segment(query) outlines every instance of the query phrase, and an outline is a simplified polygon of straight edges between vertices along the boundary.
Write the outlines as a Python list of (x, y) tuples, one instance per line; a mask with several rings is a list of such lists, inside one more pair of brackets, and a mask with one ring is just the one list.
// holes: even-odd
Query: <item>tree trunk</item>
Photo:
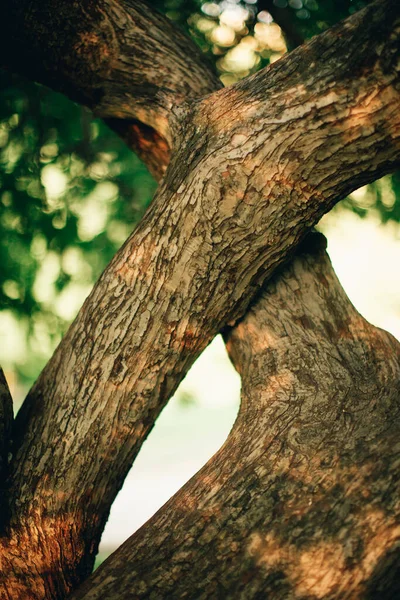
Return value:
[(242, 378), (242, 400), (238, 418), (224, 447), (161, 510), (106, 561), (82, 587), (72, 600), (152, 598), (272, 598), (276, 600), (315, 598), (333, 599), (380, 598), (394, 599), (400, 593), (399, 568), (400, 521), (399, 440), (400, 344), (391, 336), (366, 322), (350, 303), (336, 277), (321, 243), (312, 242), (314, 235), (294, 261), (272, 280), (242, 321), (224, 333), (229, 353)]
[[(317, 220), (347, 193), (396, 167), (400, 160), (399, 80), (397, 71), (399, 10), (394, 0), (379, 1), (263, 71), (230, 88), (198, 98), (218, 87), (216, 79), (193, 51), (188, 62), (180, 35), (174, 36), (172, 26), (138, 2), (59, 2), (53, 11), (50, 0), (39, 5), (6, 0), (12, 22), (1, 21), (3, 40), (30, 53), (23, 62), (9, 51), (11, 65), (83, 102), (111, 121), (131, 146), (144, 148), (141, 155), (160, 176), (171, 154), (171, 161), (149, 212), (106, 270), (23, 405), (17, 419), (8, 499), (11, 516), (3, 542), (1, 598), (63, 598), (89, 574), (108, 512), (130, 466), (159, 413), (195, 359), (217, 333), (241, 318), (265, 281), (291, 254)], [(307, 435), (298, 442), (306, 456), (322, 442), (321, 432), (315, 431), (315, 386), (327, 395), (330, 387), (307, 354), (299, 364), (307, 364), (307, 373), (303, 373), (292, 356), (283, 371), (285, 377), (303, 377), (303, 387), (282, 401), (308, 410)], [(252, 429), (253, 418), (246, 417), (229, 443), (238, 455), (238, 488), (226, 487), (232, 499), (218, 509), (223, 514), (248, 510), (254, 478), (245, 479), (247, 449), (264, 453), (265, 444)], [(262, 384), (271, 365), (262, 365), (255, 336), (253, 350), (242, 347), (247, 318), (228, 335), (231, 354), (239, 371), (252, 383), (263, 408)], [(272, 518), (261, 504), (256, 522), (251, 515), (232, 524), (234, 532), (243, 524), (242, 540), (263, 542)], [(193, 550), (179, 561), (199, 578), (204, 567), (216, 574), (229, 563), (217, 559), (224, 532), (204, 537), (204, 551), (214, 552), (214, 566), (193, 568)], [(299, 258), (298, 292), (321, 285), (312, 278), (333, 279), (325, 258), (308, 272)], [(150, 585), (141, 570), (152, 573), (151, 547), (140, 552), (149, 559), (147, 567), (136, 558), (129, 570), (138, 573), (144, 593), (157, 593), (156, 577)], [(336, 406), (337, 423), (327, 427), (341, 457), (340, 434), (347, 440), (352, 431)], [(338, 345), (350, 310), (344, 299), (330, 332)], [(217, 457), (209, 477), (215, 490), (235, 474), (218, 471), (225, 449)], [(314, 552), (323, 535), (311, 538), (315, 514), (298, 525)], [(293, 322), (293, 347), (301, 346), (309, 328), (307, 319)], [(389, 361), (385, 372), (392, 385), (384, 402), (389, 405), (398, 380), (397, 367)], [(243, 593), (250, 599), (269, 587), (256, 565), (254, 572), (260, 580)], [(168, 581), (174, 581), (174, 544), (172, 540), (171, 561), (158, 589), (168, 594)], [(233, 561), (226, 579), (241, 571), (242, 549), (225, 555)], [(288, 522), (289, 543), (280, 551), (289, 571), (289, 559), (297, 548)], [(393, 442), (387, 447), (376, 441), (381, 461), (392, 461)], [(290, 493), (294, 485), (289, 467), (277, 491)], [(287, 458), (297, 447), (290, 434), (280, 442)], [(366, 326), (365, 347), (383, 340)], [(274, 403), (266, 436), (272, 440), (276, 408)], [(342, 368), (353, 375), (356, 349)], [(331, 296), (323, 296), (326, 306), (342, 294), (336, 284)], [(261, 308), (256, 318), (270, 327), (267, 308)], [(210, 588), (198, 581), (212, 595), (220, 575), (210, 575)], [(360, 380), (348, 378), (356, 403)], [(373, 545), (382, 537), (380, 526), (366, 540)], [(315, 333), (316, 345), (326, 343), (321, 325)], [(309, 458), (299, 470), (308, 482)], [(206, 506), (209, 491), (193, 501)], [(295, 564), (302, 562), (300, 549), (292, 563), (296, 582)], [(267, 393), (281, 395), (277, 381)], [(279, 470), (266, 483), (274, 489)], [(339, 482), (341, 475), (333, 468), (330, 477)], [(387, 413), (384, 427), (389, 428), (392, 416)], [(187, 532), (189, 542), (197, 534), (195, 529)], [(135, 539), (148, 540), (145, 529)], [(375, 399), (372, 388), (367, 393), (369, 403)], [(349, 415), (353, 420), (355, 408), (350, 401)], [(327, 372), (335, 372), (336, 357)], [(370, 435), (380, 439), (382, 428)], [(150, 44), (150, 34), (156, 40), (157, 48)], [(375, 387), (383, 381), (375, 374)]]

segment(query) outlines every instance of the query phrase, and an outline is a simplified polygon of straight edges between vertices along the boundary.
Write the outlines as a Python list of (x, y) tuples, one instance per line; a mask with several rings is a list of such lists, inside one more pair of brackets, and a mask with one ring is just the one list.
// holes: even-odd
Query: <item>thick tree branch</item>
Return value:
[(323, 249), (305, 249), (268, 287), (240, 324), (226, 334), (228, 348), (242, 378), (242, 402), (238, 418), (225, 445), (201, 471), (93, 574), (72, 599), (77, 600), (152, 598), (271, 598), (275, 600), (367, 598), (392, 599), (398, 596), (400, 524), (399, 438), (400, 345), (388, 334), (370, 325), (355, 311), (339, 283)]
[[(388, 152), (385, 169), (393, 170), (399, 165), (400, 125), (398, 106), (400, 99), (400, 8), (395, 0), (374, 4), (292, 52), (289, 56), (235, 85), (217, 92), (199, 103), (198, 119), (193, 121), (198, 129), (203, 124), (209, 135), (207, 152), (218, 152), (222, 164), (225, 156), (230, 167), (221, 166), (225, 186), (245, 191), (249, 202), (251, 189), (269, 199), (273, 184), (291, 189), (292, 198), (312, 195), (314, 186), (322, 204), (336, 202), (357, 187), (384, 174), (376, 159), (382, 152), (381, 135), (386, 139)], [(359, 158), (354, 162), (355, 153)]]
[(173, 130), (178, 126), (171, 110), (172, 106), (192, 97), (199, 97), (217, 89), (221, 84), (197, 47), (166, 18), (142, 2), (109, 0), (83, 0), (72, 2), (68, 0), (44, 0), (38, 3), (27, 0), (3, 0), (0, 7), (0, 54), (3, 65), (66, 94), (70, 98), (91, 108), (96, 115), (105, 119), (146, 163), (156, 177), (160, 178), (168, 163), (172, 145)]
[[(171, 112), (173, 122), (181, 118), (175, 144), (180, 143), (152, 206), (141, 224), (108, 267), (33, 389), (18, 418), (16, 451), (11, 484), (12, 514), (9, 537), (3, 540), (3, 564), (9, 578), (2, 589), (20, 599), (59, 598), (75, 587), (89, 572), (109, 507), (154, 420), (196, 357), (222, 327), (240, 317), (259, 287), (288, 256), (317, 219), (344, 194), (398, 165), (400, 153), (396, 55), (398, 39), (394, 23), (399, 10), (393, 1), (387, 0), (357, 15), (343, 25), (291, 54), (284, 60), (245, 82)], [(20, 548), (30, 545), (30, 557), (20, 558)], [(32, 570), (39, 575), (32, 583)]]

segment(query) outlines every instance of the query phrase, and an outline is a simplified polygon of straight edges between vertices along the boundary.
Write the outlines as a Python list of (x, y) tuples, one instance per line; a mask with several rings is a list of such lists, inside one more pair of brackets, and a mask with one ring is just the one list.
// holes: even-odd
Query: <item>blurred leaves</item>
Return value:
[[(0, 71), (0, 321), (0, 362), (16, 370), (20, 378), (30, 382), (42, 367), (103, 269), (140, 219), (155, 190), (155, 183), (140, 162), (101, 121), (93, 120), (90, 112), (48, 89)], [(298, 43), (315, 35), (367, 4), (366, 0), (228, 0), (200, 2), (196, 0), (156, 0), (151, 4), (189, 33), (216, 67), (224, 84), (229, 85), (276, 60)], [(344, 205), (363, 217), (373, 210), (383, 222), (400, 220), (400, 174), (395, 174), (357, 191), (344, 201)]]
[(400, 223), (400, 173), (398, 172), (391, 175), (389, 175), (357, 190), (342, 202), (343, 206), (353, 211), (362, 218), (373, 212), (379, 216), (380, 221), (384, 224), (390, 221)]
[(0, 351), (3, 362), (8, 363), (7, 343), (1, 318), (4, 313), (22, 326), (26, 334), (26, 345), (21, 351), (17, 367), (20, 376), (30, 379), (44, 363), (102, 271), (143, 214), (152, 197), (156, 185), (144, 166), (102, 122), (93, 120), (89, 112), (50, 90), (0, 71), (0, 182), (0, 299), (2, 312), (0, 316)]

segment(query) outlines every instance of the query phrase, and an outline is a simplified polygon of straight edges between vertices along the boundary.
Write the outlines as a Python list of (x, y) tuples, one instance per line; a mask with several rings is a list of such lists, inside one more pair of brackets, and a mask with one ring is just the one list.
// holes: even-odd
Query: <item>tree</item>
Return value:
[[(10, 396), (2, 381), (2, 478), (3, 484), (2, 598), (87, 598), (237, 597), (250, 598), (394, 598), (399, 592), (399, 469), (398, 465), (400, 356), (398, 343), (388, 334), (368, 324), (350, 304), (332, 270), (320, 236), (307, 235), (320, 216), (351, 191), (399, 167), (400, 135), (398, 60), (399, 9), (395, 0), (379, 0), (267, 68), (224, 90), (197, 50), (168, 20), (138, 1), (16, 2), (8, 0), (2, 4), (2, 49), (8, 65), (90, 107), (124, 138), (160, 180), (156, 196), (140, 224), (108, 266), (26, 400), (14, 423), (11, 464), (7, 460), (11, 439)], [(202, 470), (87, 580), (111, 503), (155, 419), (197, 356), (220, 330), (243, 383), (241, 412), (227, 443)]]

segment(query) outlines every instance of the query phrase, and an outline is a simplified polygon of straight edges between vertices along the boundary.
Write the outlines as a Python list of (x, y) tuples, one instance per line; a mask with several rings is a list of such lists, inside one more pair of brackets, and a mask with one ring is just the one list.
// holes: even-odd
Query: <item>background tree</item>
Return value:
[[(270, 71), (227, 90), (171, 111), (170, 106), (219, 88), (218, 81), (195, 54), (187, 56), (190, 76), (180, 68), (184, 40), (161, 18), (138, 5), (60, 6), (56, 17), (44, 5), (26, 13), (24, 4), (7, 6), (9, 29), (3, 41), (31, 50), (22, 61), (14, 54), (12, 65), (94, 107), (137, 151), (159, 177), (164, 171), (172, 150), (172, 161), (150, 211), (105, 272), (21, 410), (16, 425), (15, 455), (9, 494), (10, 515), (4, 540), (4, 564), (10, 574), (3, 591), (25, 597), (63, 597), (88, 573), (109, 506), (133, 458), (157, 414), (190, 365), (216, 332), (225, 327), (236, 366), (244, 374), (242, 363), (250, 360), (251, 350), (239, 352), (241, 336), (227, 333), (263, 283), (294, 248), (319, 216), (350, 191), (398, 165), (397, 79), (394, 68), (397, 46), (394, 2), (372, 4), (370, 9), (296, 53)], [(343, 555), (342, 535), (348, 535), (353, 549), (337, 567), (339, 578), (331, 573), (332, 540), (319, 569), (317, 593), (339, 597), (343, 572), (348, 574), (347, 594), (360, 594), (377, 587), (393, 594), (393, 554), (397, 532), (395, 521), (368, 511), (384, 499), (388, 514), (396, 515), (396, 465), (393, 449), (397, 433), (394, 419), (398, 392), (398, 361), (387, 358), (399, 352), (393, 340), (362, 327), (366, 336), (355, 336), (353, 352), (337, 351), (349, 383), (325, 403), (336, 408), (324, 424), (330, 433), (317, 442), (312, 405), (306, 423), (311, 434), (301, 441), (282, 423), (281, 457), (286, 446), (293, 452), (287, 473), (275, 460), (269, 477), (281, 478), (286, 484), (266, 495), (262, 487), (264, 525), (279, 505), (285, 523), (288, 508), (279, 495), (290, 490), (286, 475), (295, 475), (294, 456), (299, 453), (309, 458), (299, 472), (310, 489), (316, 489), (324, 479), (341, 480), (340, 498), (347, 499), (350, 473), (364, 489), (372, 454), (385, 459), (386, 477), (381, 481), (382, 469), (366, 506), (350, 509), (334, 536)], [(203, 522), (206, 548), (214, 554), (213, 568), (207, 568), (204, 553), (196, 554), (197, 567), (182, 593), (229, 594), (238, 589), (237, 574), (248, 597), (271, 590), (282, 595), (310, 593), (293, 559), (293, 547), (299, 551), (298, 564), (316, 553), (314, 533), (322, 519), (337, 522), (333, 509), (337, 501), (334, 483), (320, 499), (319, 509), (294, 527), (283, 577), (281, 559), (272, 562), (272, 571), (262, 568), (271, 550), (265, 531), (256, 538), (250, 510), (240, 524), (231, 507), (247, 505), (242, 496), (252, 488), (252, 471), (263, 482), (263, 456), (253, 464), (238, 462), (235, 477), (242, 477), (237, 494), (215, 507), (207, 503), (206, 491), (192, 497), (196, 507), (206, 500), (199, 517), (170, 534), (163, 513), (157, 531), (170, 560), (168, 564), (153, 544), (142, 573), (117, 569), (106, 565), (82, 593), (98, 598), (110, 584), (107, 594), (130, 594), (129, 579), (137, 574), (135, 594), (158, 597), (177, 587), (181, 569), (194, 563), (190, 540), (199, 540), (198, 524)], [(315, 328), (311, 325), (341, 297), (322, 253), (319, 267), (311, 261), (294, 270), (294, 280), (316, 279), (317, 290), (330, 277), (332, 287), (316, 313), (296, 315), (289, 322), (300, 320), (302, 331)], [(339, 350), (341, 337), (348, 341), (354, 315), (343, 297), (336, 317), (321, 322)], [(267, 371), (303, 375), (313, 362), (293, 356), (282, 366), (272, 352)], [(265, 380), (266, 367), (259, 358), (251, 366), (252, 388), (259, 403), (263, 396), (259, 380)], [(241, 432), (239, 450), (262, 443), (250, 432), (248, 416), (236, 430)], [(221, 548), (222, 531), (215, 524), (222, 506), (231, 514), (225, 523), (230, 553)], [(212, 492), (225, 480), (215, 459), (205, 480), (215, 483)], [(311, 396), (308, 387), (295, 386), (296, 405), (306, 405)], [(136, 43), (144, 52), (127, 65), (121, 60)], [(154, 68), (146, 71), (143, 55), (159, 63), (158, 84), (154, 84)], [(179, 555), (179, 532), (185, 532), (189, 548)], [(327, 458), (316, 451), (329, 441), (335, 451)], [(266, 320), (263, 344), (271, 346), (271, 323)], [(17, 555), (29, 544), (29, 560), (22, 564)], [(367, 383), (363, 378), (365, 366), (376, 366)], [(360, 347), (368, 359), (359, 376)], [(363, 537), (359, 531), (366, 519), (373, 524)], [(314, 334), (315, 349), (324, 344), (321, 332)], [(76, 27), (59, 29), (67, 16)], [(345, 478), (342, 471), (350, 452), (352, 460)], [(284, 551), (280, 540), (273, 538), (272, 549)], [(324, 385), (309, 375), (314, 391)], [(149, 33), (158, 40), (158, 53), (150, 43)], [(151, 276), (153, 266), (163, 266), (156, 279)], [(290, 498), (305, 497), (300, 485)], [(319, 468), (310, 470), (312, 451)], [(46, 43), (56, 52), (46, 59)], [(262, 325), (265, 305), (255, 320)], [(298, 135), (302, 131), (301, 146), (293, 145)], [(204, 582), (204, 567), (210, 574), (207, 586)], [(316, 57), (322, 66), (312, 73)], [(350, 421), (351, 444), (345, 431)], [(369, 443), (365, 449), (367, 415)], [(146, 539), (152, 525), (139, 535)], [(374, 558), (365, 548), (374, 545)], [(88, 466), (87, 455), (96, 457)], [(258, 348), (255, 338), (249, 348)], [(294, 514), (304, 516), (304, 507)]]

